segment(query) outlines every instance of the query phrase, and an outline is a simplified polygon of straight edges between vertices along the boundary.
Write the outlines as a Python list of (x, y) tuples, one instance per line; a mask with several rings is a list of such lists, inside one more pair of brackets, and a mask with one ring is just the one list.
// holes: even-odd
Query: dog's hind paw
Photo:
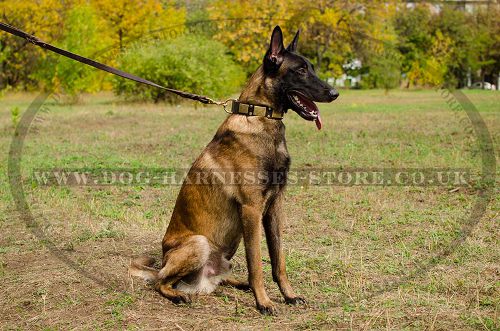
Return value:
[(188, 304), (192, 302), (191, 297), (187, 294), (181, 294), (174, 296), (168, 298), (175, 304)]

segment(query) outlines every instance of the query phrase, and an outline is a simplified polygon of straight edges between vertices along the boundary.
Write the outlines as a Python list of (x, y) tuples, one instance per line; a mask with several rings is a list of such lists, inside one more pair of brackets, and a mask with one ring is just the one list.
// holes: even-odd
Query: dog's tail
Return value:
[(153, 267), (155, 263), (155, 259), (150, 257), (142, 256), (132, 260), (130, 264), (128, 269), (131, 276), (139, 277), (145, 280), (150, 283), (155, 283), (158, 279), (158, 270)]

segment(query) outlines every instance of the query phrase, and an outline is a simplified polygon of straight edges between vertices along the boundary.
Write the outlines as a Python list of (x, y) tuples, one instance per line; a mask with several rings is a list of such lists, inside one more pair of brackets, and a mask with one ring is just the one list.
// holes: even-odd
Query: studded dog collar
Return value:
[(232, 99), (231, 114), (240, 114), (248, 116), (259, 116), (266, 117), (272, 119), (280, 120), (284, 117), (284, 113), (276, 110), (270, 107), (258, 105), (243, 103)]

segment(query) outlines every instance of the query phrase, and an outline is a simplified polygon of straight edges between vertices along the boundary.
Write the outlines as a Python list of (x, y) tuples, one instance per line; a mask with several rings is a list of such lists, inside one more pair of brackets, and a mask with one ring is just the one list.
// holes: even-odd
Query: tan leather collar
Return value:
[(280, 120), (284, 117), (284, 113), (273, 109), (270, 107), (258, 105), (249, 104), (240, 102), (233, 99), (231, 109), (231, 113), (236, 114), (240, 114), (248, 116), (262, 116), (267, 118)]

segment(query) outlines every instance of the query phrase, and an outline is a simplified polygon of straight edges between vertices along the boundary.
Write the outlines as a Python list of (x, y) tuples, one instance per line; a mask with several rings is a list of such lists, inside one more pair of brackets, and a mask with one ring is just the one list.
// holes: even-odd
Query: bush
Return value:
[[(200, 36), (188, 35), (169, 41), (158, 41), (145, 45), (135, 45), (124, 53), (119, 60), (119, 68), (164, 86), (216, 98), (226, 97), (237, 91), (243, 82), (245, 77), (243, 70), (233, 62), (230, 56), (226, 54), (227, 50), (222, 44)], [(122, 95), (130, 99), (156, 101), (164, 100), (171, 102), (178, 100), (176, 96), (163, 90), (117, 77), (113, 82), (115, 94)]]

